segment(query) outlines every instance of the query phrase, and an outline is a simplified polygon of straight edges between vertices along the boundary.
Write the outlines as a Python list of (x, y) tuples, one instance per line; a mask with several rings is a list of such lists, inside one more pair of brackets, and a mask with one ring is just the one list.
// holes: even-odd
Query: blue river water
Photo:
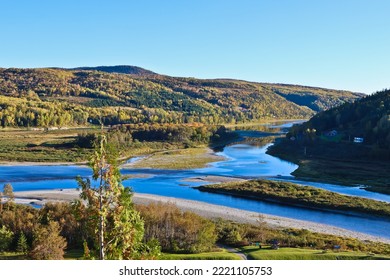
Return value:
[[(290, 175), (298, 166), (265, 153), (270, 143), (263, 146), (256, 146), (245, 144), (235, 144), (224, 148), (222, 152), (216, 153), (225, 157), (226, 161), (216, 162), (204, 168), (185, 170), (139, 169), (121, 168), (122, 175), (143, 174), (141, 178), (126, 179), (123, 184), (132, 188), (134, 192), (152, 194), (194, 200), (256, 212), (327, 224), (343, 228), (390, 239), (390, 220), (368, 218), (317, 210), (294, 207), (240, 198), (224, 195), (201, 192), (191, 187), (207, 184), (207, 181), (186, 181), (190, 178), (208, 178), (204, 176), (227, 176), (248, 179), (261, 177), (276, 180), (288, 181), (320, 188), (348, 195), (358, 196), (390, 202), (390, 196), (366, 191), (358, 187), (351, 187), (313, 182), (307, 182), (297, 181)], [(10, 182), (15, 191), (77, 188), (76, 176), (88, 177), (92, 174), (87, 166), (59, 166), (0, 166), (0, 183)]]

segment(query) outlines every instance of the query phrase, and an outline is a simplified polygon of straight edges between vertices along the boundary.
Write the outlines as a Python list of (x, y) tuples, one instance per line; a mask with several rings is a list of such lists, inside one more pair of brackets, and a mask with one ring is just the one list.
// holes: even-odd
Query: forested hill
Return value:
[(363, 94), (294, 85), (266, 84), (227, 79), (205, 80), (190, 78), (180, 78), (165, 76), (135, 66), (102, 66), (98, 67), (85, 67), (70, 69), (51, 68), (31, 69), (0, 69), (0, 124), (5, 127), (12, 126), (73, 126), (102, 121), (106, 124), (131, 123), (183, 123), (200, 122), (208, 124), (237, 123), (268, 119), (307, 118), (322, 110), (360, 98)]
[[(352, 103), (347, 103), (329, 110), (318, 113), (307, 122), (292, 129), (291, 134), (296, 135), (306, 135), (311, 134), (310, 139), (315, 136), (334, 142), (333, 140), (353, 142), (355, 137), (362, 138), (363, 146), (370, 146), (374, 151), (378, 151), (378, 155), (384, 156), (389, 155), (390, 145), (390, 90), (385, 90), (365, 97)], [(333, 136), (330, 135), (333, 130)]]
[(142, 76), (149, 75), (157, 75), (157, 74), (151, 71), (141, 68), (142, 67), (123, 65), (120, 65), (116, 66), (107, 66), (87, 67), (80, 67), (69, 69), (66, 70), (72, 70), (77, 71), (81, 70), (98, 71), (110, 73), (128, 74), (139, 75), (144, 75)]

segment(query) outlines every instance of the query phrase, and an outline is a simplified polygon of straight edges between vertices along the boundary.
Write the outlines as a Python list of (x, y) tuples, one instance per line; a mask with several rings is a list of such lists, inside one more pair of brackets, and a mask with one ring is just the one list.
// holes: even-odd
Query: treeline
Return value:
[(208, 143), (224, 139), (233, 134), (228, 131), (225, 126), (211, 126), (198, 123), (194, 123), (192, 124), (180, 124), (176, 125), (168, 124), (165, 125), (161, 124), (149, 124), (127, 125), (122, 125), (116, 126), (110, 129), (110, 133), (114, 134), (118, 132), (125, 133), (129, 133), (134, 140), (143, 141), (161, 141), (184, 142), (189, 141), (197, 143)]
[(144, 237), (146, 241), (158, 240), (162, 250), (166, 252), (185, 253), (193, 253), (208, 252), (214, 249), (217, 236), (215, 225), (212, 221), (201, 217), (191, 212), (182, 212), (175, 204), (169, 203), (165, 204), (161, 203), (153, 203), (148, 205), (138, 205), (136, 208), (141, 214), (145, 222), (145, 233)]
[[(115, 67), (87, 70), (75, 69), (71, 70), (57, 69), (0, 69), (0, 113), (1, 125), (5, 127), (20, 126), (68, 126), (102, 122), (106, 125), (148, 123), (186, 123), (199, 122), (207, 124), (238, 123), (277, 118), (307, 118), (314, 112), (303, 104), (296, 103), (280, 95), (280, 91), (297, 92), (304, 96), (309, 95), (315, 98), (322, 98), (324, 90), (294, 86), (262, 84), (230, 80), (202, 80), (170, 77), (159, 75), (144, 75), (140, 69), (130, 70), (122, 67), (116, 72)], [(347, 92), (326, 90), (325, 96), (331, 96), (329, 105), (325, 99), (323, 108), (336, 103), (355, 99), (360, 96)], [(119, 74), (124, 71), (131, 74)]]
[[(91, 124), (99, 125), (102, 124), (106, 125), (152, 123), (173, 123), (171, 124), (199, 122), (209, 124), (218, 123), (222, 123), (217, 115), (210, 114), (210, 112), (203, 111), (193, 115), (183, 112), (173, 112), (158, 108), (149, 108), (143, 107), (139, 109), (135, 109), (126, 107), (113, 107), (111, 106), (99, 108), (71, 103), (66, 101), (43, 101), (26, 98), (5, 97), (0, 95), (0, 125), (3, 127), (53, 127), (76, 126), (83, 126)], [(104, 105), (110, 105), (109, 103)]]
[[(118, 125), (110, 128), (107, 134), (110, 143), (120, 148), (131, 147), (134, 143), (145, 142), (160, 142), (179, 143), (184, 145), (184, 147), (189, 147), (195, 144), (215, 144), (224, 141), (228, 141), (235, 138), (236, 134), (227, 130), (225, 126), (211, 126), (198, 123), (191, 124), (147, 124), (125, 125)], [(98, 134), (86, 133), (88, 134), (79, 134), (75, 140), (74, 145), (84, 148), (93, 148), (95, 143), (99, 138)]]
[(23, 98), (12, 98), (0, 96), (0, 125), (3, 127), (55, 127), (87, 125), (89, 115), (94, 113), (86, 111), (82, 106), (71, 105), (61, 102), (52, 102), (54, 103), (30, 100)]

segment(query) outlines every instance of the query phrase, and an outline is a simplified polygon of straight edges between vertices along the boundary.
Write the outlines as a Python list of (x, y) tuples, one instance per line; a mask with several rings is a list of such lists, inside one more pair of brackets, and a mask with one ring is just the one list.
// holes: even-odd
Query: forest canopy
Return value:
[(83, 126), (89, 124), (98, 124), (102, 122), (106, 125), (148, 123), (187, 123), (200, 122), (206, 124), (219, 124), (251, 122), (266, 119), (278, 119), (307, 118), (319, 111), (360, 98), (361, 94), (349, 92), (292, 85), (265, 84), (235, 80), (203, 80), (192, 78), (177, 78), (156, 74), (138, 67), (124, 66), (65, 69), (52, 68), (34, 69), (0, 69), (0, 125), (4, 127), (44, 127)]

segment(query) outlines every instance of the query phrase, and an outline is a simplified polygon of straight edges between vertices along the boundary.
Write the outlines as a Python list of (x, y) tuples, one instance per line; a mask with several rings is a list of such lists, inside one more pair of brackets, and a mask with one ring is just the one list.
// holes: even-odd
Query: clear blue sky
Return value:
[(205, 78), (235, 78), (260, 82), (289, 83), (350, 90), (368, 93), (390, 87), (390, 1), (386, 0), (218, 0), (180, 0), (176, 1), (128, 0), (93, 1), (87, 0), (39, 0), (35, 1), (9, 0), (0, 0), (0, 67), (65, 67), (111, 65), (135, 65), (166, 75)]

